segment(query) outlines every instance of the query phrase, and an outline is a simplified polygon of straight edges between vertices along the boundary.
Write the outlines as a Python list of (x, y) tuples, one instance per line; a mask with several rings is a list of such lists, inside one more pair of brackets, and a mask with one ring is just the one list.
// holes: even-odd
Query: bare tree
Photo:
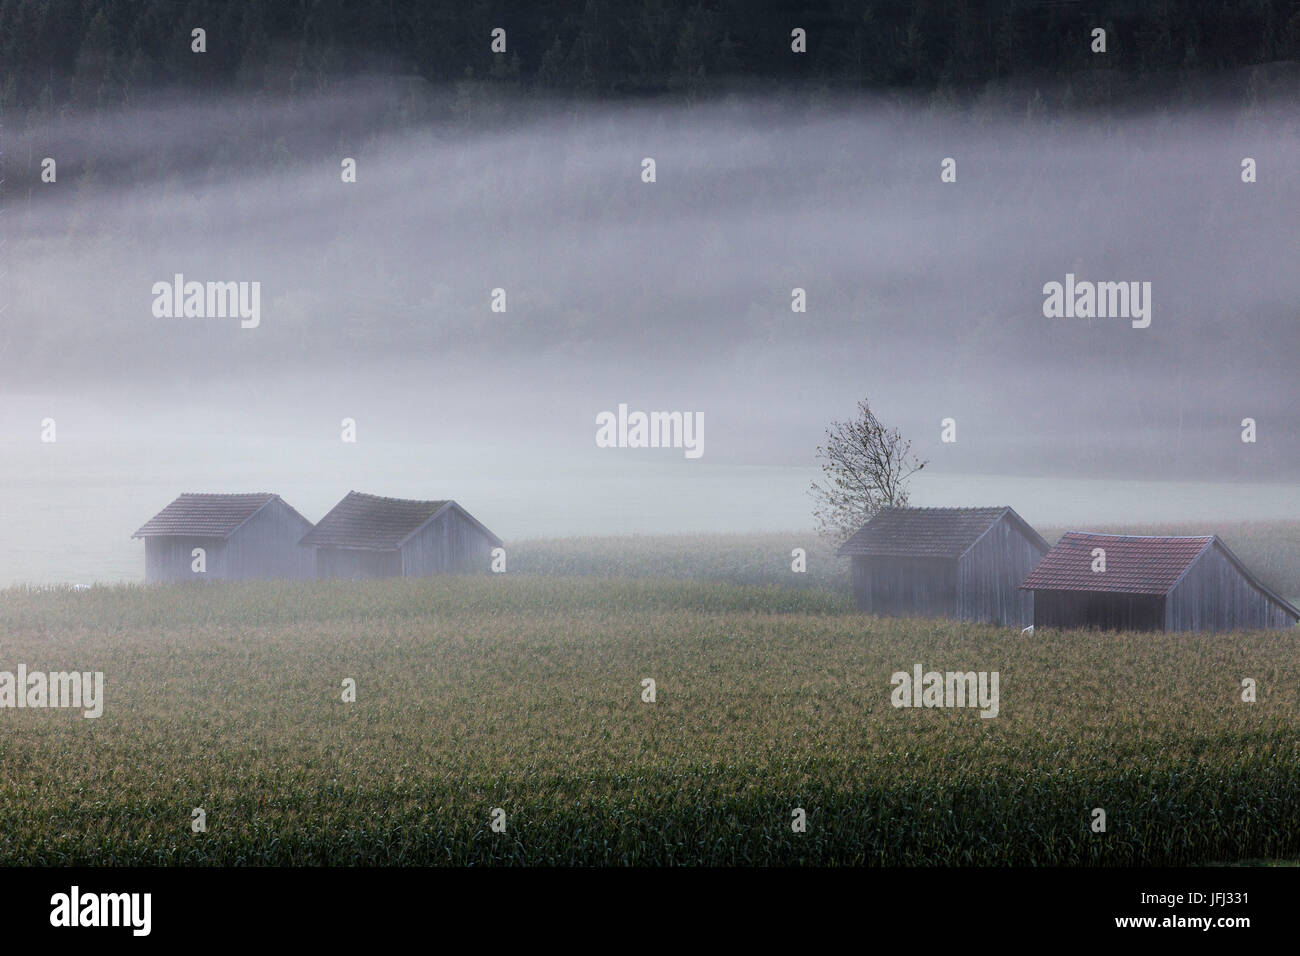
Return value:
[(857, 404), (858, 414), (853, 420), (832, 422), (827, 431), (826, 444), (817, 448), (817, 457), (821, 464), (824, 482), (812, 481), (811, 492), (815, 502), (814, 515), (822, 532), (843, 541), (882, 508), (908, 505), (908, 480), (928, 463), (912, 454), (910, 441), (904, 440), (897, 429), (887, 429), (870, 409), (868, 401), (864, 399)]

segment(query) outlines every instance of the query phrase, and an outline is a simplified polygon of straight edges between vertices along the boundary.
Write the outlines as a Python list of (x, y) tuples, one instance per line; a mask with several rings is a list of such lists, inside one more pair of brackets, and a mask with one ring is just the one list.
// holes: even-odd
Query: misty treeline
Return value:
[[(311, 154), (339, 149), (349, 154), (394, 130), (435, 126), (449, 134), (514, 127), (562, 104), (578, 117), (585, 107), (617, 103), (660, 108), (777, 95), (784, 109), (816, 116), (857, 91), (912, 117), (972, 120), (977, 125), (1017, 117), (1029, 124), (1083, 117), (1109, 122), (1141, 110), (1215, 106), (1249, 117), (1265, 103), (1300, 98), (1300, 7), (1286, 0), (1214, 3), (924, 2), (745, 3), (741, 0), (673, 0), (501, 3), (440, 0), (355, 4), (331, 0), (220, 2), (157, 0), (0, 0), (0, 161), (6, 198), (39, 201), (40, 159), (57, 153), (65, 182), (75, 176), (81, 195), (126, 182), (220, 177), (231, 167), (292, 170)], [(113, 157), (96, 143), (120, 134), (112, 120), (136, 112), (178, 107), (194, 114), (185, 134), (157, 149), (137, 135)], [(806, 31), (806, 54), (791, 52), (793, 27)], [(1106, 29), (1106, 53), (1093, 53), (1091, 30)], [(505, 30), (506, 53), (491, 52), (495, 26)], [(192, 30), (202, 27), (205, 53), (192, 52)]]
[[(1300, 57), (1300, 9), (1290, 0), (1204, 0), (1182, 3), (1117, 0), (1087, 3), (1068, 0), (902, 0), (754, 3), (749, 0), (390, 0), (380, 3), (350, 3), (343, 0), (104, 0), (0, 0), (0, 110), (50, 112), (129, 105), (143, 90), (253, 90), (277, 94), (317, 93), (339, 77), (363, 73), (404, 74), (434, 83), (477, 80), (513, 90), (550, 90), (609, 96), (668, 93), (694, 96), (767, 81), (811, 80), (833, 88), (907, 88), (960, 97), (991, 81), (1030, 76), (1054, 81), (1106, 72), (1068, 91), (1066, 103), (1101, 104), (1149, 85), (1154, 75), (1221, 70)], [(1094, 27), (1107, 30), (1106, 54), (1093, 53), (1089, 38)], [(191, 52), (191, 30), (206, 30), (206, 53)], [(793, 29), (806, 30), (806, 54), (791, 53)], [(505, 53), (490, 50), (490, 31), (505, 29)]]

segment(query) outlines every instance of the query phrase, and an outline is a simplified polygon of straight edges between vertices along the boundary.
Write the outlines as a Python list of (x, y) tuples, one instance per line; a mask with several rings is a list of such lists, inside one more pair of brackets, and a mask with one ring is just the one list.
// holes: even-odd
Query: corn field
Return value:
[[(1035, 635), (953, 622), (875, 619), (855, 612), (847, 595), (833, 590), (662, 580), (505, 574), (479, 578), (0, 592), (0, 669), (103, 671), (104, 716), (54, 709), (0, 709), (0, 865), (279, 865), (1174, 865), (1300, 856), (1300, 650), (1289, 632), (1214, 635), (1048, 632)], [(890, 704), (890, 675), (920, 663), (927, 669), (1000, 672), (1001, 708), (992, 720), (971, 709), (897, 709)], [(1257, 702), (1241, 700), (1241, 680), (1257, 681)], [(1106, 833), (1090, 828), (1096, 808), (1106, 811)], [(356, 702), (343, 701), (343, 680), (355, 680)], [(796, 809), (806, 812), (806, 832), (791, 829)], [(195, 808), (204, 811), (206, 833), (191, 828)], [(646, 678), (655, 680), (655, 702), (642, 701)]]

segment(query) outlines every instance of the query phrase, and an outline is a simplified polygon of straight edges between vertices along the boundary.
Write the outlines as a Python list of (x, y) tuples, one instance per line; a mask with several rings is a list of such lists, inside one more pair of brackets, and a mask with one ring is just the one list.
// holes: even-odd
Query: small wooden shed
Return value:
[(1065, 534), (1022, 584), (1034, 597), (1034, 624), (1042, 627), (1136, 630), (1212, 631), (1293, 627), (1300, 618), (1300, 611), (1260, 582), (1217, 536), (1168, 537), (1119, 535), (1072, 531)]
[(1032, 598), (1018, 587), (1049, 548), (1047, 542), (1009, 506), (981, 508), (884, 508), (842, 545), (836, 554), (852, 558), (852, 586), (859, 608), (883, 616), (941, 617), (1023, 627), (1032, 621)]
[(315, 552), (299, 544), (304, 534), (312, 529), (311, 523), (274, 493), (227, 494), (183, 493), (131, 536), (144, 539), (146, 583), (210, 580), (267, 579), (311, 579), (315, 573)]
[(377, 496), (351, 491), (302, 540), (303, 545), (315, 548), (317, 576), (323, 578), (423, 577), (440, 573), (473, 573), (490, 571), (491, 550), (502, 545), (501, 540), (453, 500), (412, 500)]

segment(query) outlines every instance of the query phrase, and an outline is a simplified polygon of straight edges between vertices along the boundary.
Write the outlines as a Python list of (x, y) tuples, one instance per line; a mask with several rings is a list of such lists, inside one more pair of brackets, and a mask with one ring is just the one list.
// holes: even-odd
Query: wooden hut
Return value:
[(470, 573), (490, 571), (491, 550), (503, 542), (454, 501), (430, 501), (388, 498), (351, 491), (302, 539), (302, 543), (315, 549), (317, 576), (323, 578), (419, 577), (442, 573)]
[(301, 579), (315, 576), (314, 551), (299, 544), (304, 534), (312, 529), (312, 524), (277, 495), (269, 493), (231, 494), (183, 494), (174, 500), (132, 535), (145, 541), (146, 583), (223, 579)]
[(1128, 630), (1219, 631), (1243, 628), (1292, 628), (1300, 618), (1299, 610), (1258, 581), (1217, 536), (1175, 537), (1115, 535), (1072, 531), (1065, 534), (1022, 584), (1033, 596), (1035, 626), (1066, 628), (1093, 627)]
[(1028, 573), (1049, 549), (1047, 542), (1010, 507), (982, 508), (888, 508), (880, 511), (841, 546), (836, 554), (852, 558), (852, 587), (860, 609), (886, 616), (919, 616), (942, 617), (1024, 627), (1032, 621), (1032, 597), (1018, 588)]

